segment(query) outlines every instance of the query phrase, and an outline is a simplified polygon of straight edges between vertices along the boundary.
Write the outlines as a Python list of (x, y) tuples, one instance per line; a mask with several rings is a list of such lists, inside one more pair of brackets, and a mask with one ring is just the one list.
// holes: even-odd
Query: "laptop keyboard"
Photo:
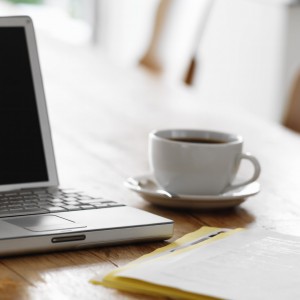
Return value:
[(106, 208), (110, 208), (124, 205), (119, 203), (101, 198), (97, 198), (91, 197), (83, 193), (67, 189), (33, 189), (31, 190), (24, 190), (0, 193), (0, 217), (17, 216), (46, 213), (52, 213), (72, 211)]

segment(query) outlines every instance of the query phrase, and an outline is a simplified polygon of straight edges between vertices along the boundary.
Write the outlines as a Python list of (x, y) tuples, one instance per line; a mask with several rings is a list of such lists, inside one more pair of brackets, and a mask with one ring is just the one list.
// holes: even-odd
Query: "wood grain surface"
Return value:
[[(93, 285), (88, 282), (95, 274), (104, 274), (178, 238), (205, 225), (232, 228), (242, 227), (253, 228), (263, 228), (289, 234), (300, 235), (300, 186), (299, 182), (300, 166), (300, 136), (276, 124), (269, 123), (235, 107), (213, 107), (208, 99), (199, 99), (193, 90), (183, 87), (170, 87), (159, 78), (153, 76), (142, 69), (123, 69), (108, 62), (97, 48), (68, 46), (38, 36), (41, 62), (59, 174), (61, 185), (67, 187), (95, 187), (100, 189), (104, 196), (126, 204), (175, 220), (175, 229), (173, 238), (167, 241), (98, 248), (81, 251), (72, 251), (5, 258), (0, 259), (0, 299), (60, 299), (152, 299), (145, 296), (129, 294)], [(261, 192), (257, 195), (250, 198), (237, 208), (215, 211), (176, 210), (153, 206), (145, 201), (138, 195), (126, 189), (123, 185), (124, 180), (130, 176), (148, 173), (147, 146), (148, 132), (158, 128), (191, 128), (219, 130), (243, 134), (245, 141), (245, 149), (258, 157), (262, 166), (262, 173), (260, 178)], [(250, 166), (246, 165), (241, 170), (245, 175), (251, 172)]]

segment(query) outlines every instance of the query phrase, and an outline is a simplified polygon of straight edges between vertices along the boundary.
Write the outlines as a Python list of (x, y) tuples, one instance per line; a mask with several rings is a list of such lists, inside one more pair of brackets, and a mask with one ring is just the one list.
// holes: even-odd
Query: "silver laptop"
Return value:
[(59, 187), (54, 155), (38, 56), (32, 20), (28, 17), (0, 17), (0, 169), (0, 256), (37, 252), (52, 251), (68, 249), (79, 249), (89, 247), (152, 240), (161, 240), (171, 237), (173, 230), (173, 221), (147, 212), (126, 206), (117, 202), (93, 196), (74, 190), (66, 190)]

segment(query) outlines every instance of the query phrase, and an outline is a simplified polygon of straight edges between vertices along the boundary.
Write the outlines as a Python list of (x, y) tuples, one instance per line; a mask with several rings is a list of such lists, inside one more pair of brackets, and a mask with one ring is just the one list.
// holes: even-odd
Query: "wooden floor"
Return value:
[[(242, 227), (253, 228), (262, 228), (300, 236), (300, 186), (299, 182), (300, 164), (300, 136), (277, 125), (266, 122), (241, 110), (225, 107), (213, 107), (203, 99), (199, 99), (189, 90), (182, 87), (172, 88), (143, 70), (128, 70), (113, 66), (103, 59), (96, 48), (78, 48), (59, 44), (40, 38), (40, 56), (60, 179), (62, 186), (98, 187), (105, 196), (123, 203), (173, 219), (175, 223), (174, 237), (168, 241), (99, 248), (89, 250), (4, 258), (0, 259), (0, 299), (44, 299), (149, 299), (151, 298), (133, 295), (93, 285), (88, 282), (95, 274), (104, 274), (178, 238), (205, 225), (232, 228)], [(245, 141), (245, 149), (258, 157), (262, 166), (260, 194), (249, 199), (237, 208), (218, 211), (199, 211), (175, 210), (152, 206), (123, 186), (123, 181), (130, 176), (148, 173), (147, 148), (147, 136), (150, 131), (158, 128), (192, 128), (220, 130), (243, 134)], [(251, 171), (246, 164), (241, 172), (246, 175)]]

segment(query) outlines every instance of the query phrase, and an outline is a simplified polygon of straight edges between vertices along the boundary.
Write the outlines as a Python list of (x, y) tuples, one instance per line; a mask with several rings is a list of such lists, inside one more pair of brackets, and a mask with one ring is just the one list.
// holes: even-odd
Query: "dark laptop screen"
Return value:
[(35, 182), (47, 181), (48, 177), (40, 127), (37, 108), (30, 63), (25, 34), (25, 29), (22, 27), (2, 27), (0, 30), (0, 184), (15, 184)]

